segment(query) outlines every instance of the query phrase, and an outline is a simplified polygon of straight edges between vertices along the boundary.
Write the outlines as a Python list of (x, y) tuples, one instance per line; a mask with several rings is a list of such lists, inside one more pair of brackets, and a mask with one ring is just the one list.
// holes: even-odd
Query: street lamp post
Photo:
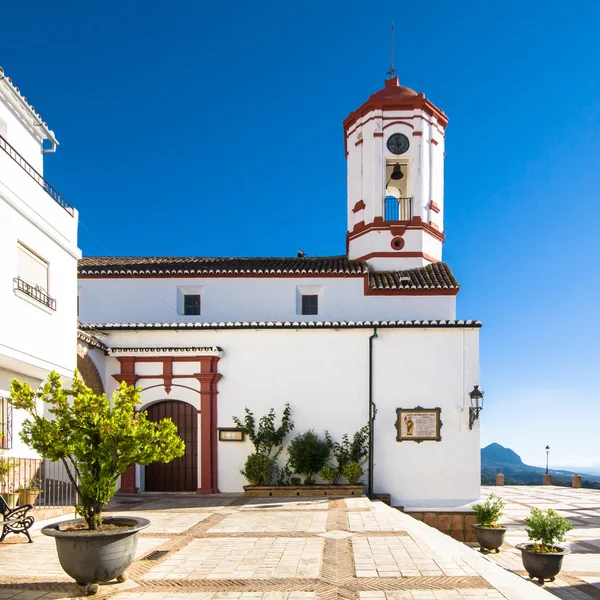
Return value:
[(550, 474), (549, 473), (548, 465), (549, 463), (549, 454), (550, 448), (548, 444), (545, 448), (546, 453), (547, 457), (546, 464), (546, 475)]

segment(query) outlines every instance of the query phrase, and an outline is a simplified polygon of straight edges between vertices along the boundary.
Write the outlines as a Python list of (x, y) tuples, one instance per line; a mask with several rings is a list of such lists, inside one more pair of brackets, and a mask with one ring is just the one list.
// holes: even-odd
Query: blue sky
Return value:
[(597, 42), (600, 3), (543, 1), (401, 3), (397, 2), (183, 2), (33, 2), (25, 10), (16, 2), (3, 7), (0, 63), (55, 131), (62, 145), (46, 161), (46, 178), (81, 212), (80, 245), (85, 255), (293, 255), (299, 247), (311, 255), (341, 254), (345, 251), (346, 209), (342, 119), (382, 85), (389, 62), (389, 26), (396, 22), (396, 63), (402, 83), (422, 92), (450, 116), (446, 144), (446, 241), (443, 254), (461, 283), (459, 317), (481, 319), (481, 384), (487, 395), (482, 420), (482, 445), (495, 441), (514, 449), (532, 464), (543, 464), (548, 443), (554, 466), (600, 464), (599, 321), (598, 213), (600, 206), (600, 46)]

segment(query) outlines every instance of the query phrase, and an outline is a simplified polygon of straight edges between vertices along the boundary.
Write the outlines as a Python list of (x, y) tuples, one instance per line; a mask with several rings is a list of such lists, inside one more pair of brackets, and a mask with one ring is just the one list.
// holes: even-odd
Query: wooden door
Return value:
[(197, 411), (193, 406), (187, 403), (178, 401), (164, 401), (151, 405), (147, 410), (149, 421), (158, 421), (164, 418), (171, 418), (178, 429), (178, 434), (184, 441), (186, 446), (184, 456), (175, 459), (169, 463), (156, 462), (145, 467), (145, 491), (177, 492), (182, 491), (197, 491), (198, 437), (197, 424), (198, 420)]

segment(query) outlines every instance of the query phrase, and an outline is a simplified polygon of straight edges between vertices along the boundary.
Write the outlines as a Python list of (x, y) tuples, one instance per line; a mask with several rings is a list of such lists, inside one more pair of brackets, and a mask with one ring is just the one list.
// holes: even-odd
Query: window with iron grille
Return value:
[(302, 295), (302, 315), (318, 315), (318, 295)]
[(198, 294), (185, 294), (184, 297), (184, 315), (201, 315), (201, 296)]
[(12, 407), (8, 402), (8, 398), (0, 396), (0, 449), (12, 449)]

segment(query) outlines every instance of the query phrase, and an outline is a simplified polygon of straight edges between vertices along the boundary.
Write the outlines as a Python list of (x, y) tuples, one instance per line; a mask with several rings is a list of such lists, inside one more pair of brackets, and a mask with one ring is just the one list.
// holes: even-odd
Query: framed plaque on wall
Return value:
[(442, 423), (440, 418), (441, 412), (441, 408), (424, 408), (419, 406), (409, 409), (397, 408), (397, 420), (395, 424), (397, 431), (397, 442), (414, 441), (418, 443), (425, 441), (441, 441), (441, 431)]

